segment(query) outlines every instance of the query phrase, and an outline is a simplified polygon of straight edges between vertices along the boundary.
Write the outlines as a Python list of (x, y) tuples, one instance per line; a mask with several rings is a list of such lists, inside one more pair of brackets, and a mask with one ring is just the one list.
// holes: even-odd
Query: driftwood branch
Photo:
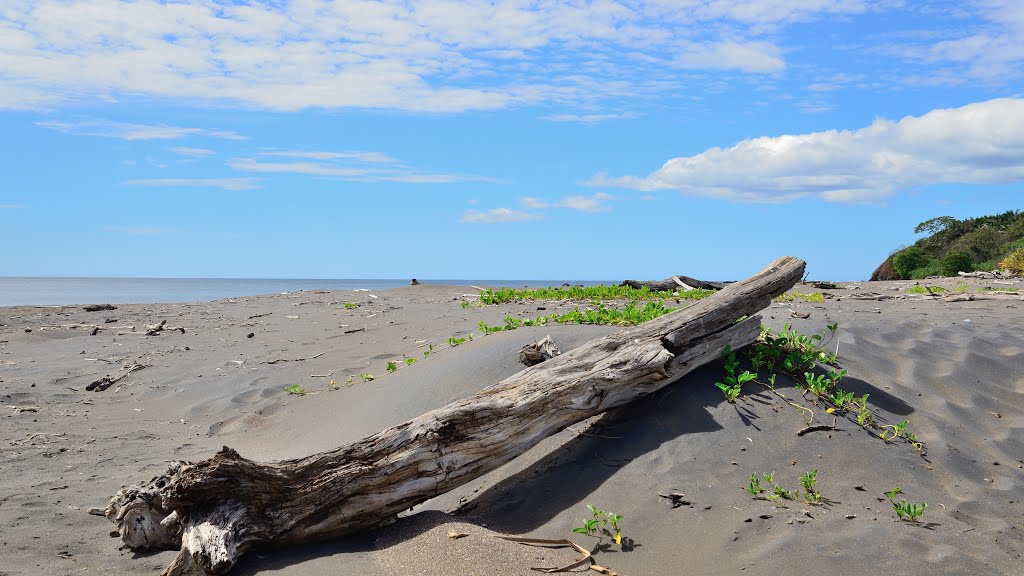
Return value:
[(282, 358), (261, 362), (267, 364), (275, 364), (285, 362), (297, 362), (315, 359), (320, 357), (326, 354), (326, 352), (322, 352), (312, 356), (308, 357), (288, 359), (289, 358)]
[(719, 282), (699, 280), (688, 276), (681, 275), (677, 276), (673, 276), (663, 280), (653, 281), (624, 280), (621, 285), (637, 289), (645, 287), (653, 291), (667, 291), (701, 289), (706, 290), (719, 290), (730, 284), (727, 282)]
[[(131, 364), (124, 364), (121, 368), (118, 373), (113, 376), (107, 375), (87, 385), (86, 390), (91, 391), (104, 391), (112, 385), (128, 377), (131, 373), (149, 367), (145, 365), (134, 362)], [(107, 361), (102, 359), (99, 360)]]
[(186, 330), (181, 326), (166, 326), (166, 320), (161, 320), (158, 324), (146, 325), (144, 327), (146, 331), (145, 334), (148, 336), (154, 336), (159, 334), (164, 331), (178, 331), (184, 334)]
[(226, 447), (209, 459), (198, 463), (177, 462), (148, 483), (121, 490), (109, 503), (104, 514), (115, 524), (126, 546), (136, 550), (181, 548), (164, 575), (221, 574), (229, 570), (242, 553), (258, 543), (280, 545), (333, 537), (363, 530), (393, 518), (398, 512), (462, 485), (505, 464), (563, 428), (653, 392), (717, 357), (726, 343), (738, 349), (755, 341), (761, 324), (754, 314), (796, 283), (804, 272), (804, 262), (786, 256), (758, 273), (684, 309), (591, 342), (518, 373), (475, 394), (351, 444), (303, 458), (265, 463), (252, 462)]
[(520, 352), (520, 362), (528, 366), (532, 366), (561, 354), (560, 350), (549, 335), (536, 342), (527, 345), (522, 348)]

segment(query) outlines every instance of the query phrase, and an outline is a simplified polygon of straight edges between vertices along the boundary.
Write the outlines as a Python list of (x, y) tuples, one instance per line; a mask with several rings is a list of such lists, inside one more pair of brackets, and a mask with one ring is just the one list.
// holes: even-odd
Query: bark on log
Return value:
[(732, 283), (729, 282), (719, 282), (699, 280), (688, 276), (680, 275), (671, 277), (658, 281), (650, 281), (624, 280), (621, 285), (637, 289), (645, 287), (653, 291), (673, 291), (681, 289), (686, 290), (692, 289), (715, 290), (719, 290)]
[(726, 344), (739, 348), (755, 341), (760, 324), (756, 313), (802, 278), (805, 262), (785, 256), (749, 279), (734, 284), (682, 310), (591, 342), (512, 376), (473, 395), (346, 446), (298, 459), (266, 463), (251, 462), (226, 446), (210, 459), (196, 463), (177, 462), (148, 483), (123, 489), (109, 502), (104, 515), (116, 524), (125, 545), (135, 550), (181, 548), (165, 575), (222, 574), (232, 567), (240, 555), (255, 544), (285, 544), (333, 537), (373, 527), (416, 504), (453, 489), (503, 465), (563, 428), (658, 390), (701, 365), (715, 359)]

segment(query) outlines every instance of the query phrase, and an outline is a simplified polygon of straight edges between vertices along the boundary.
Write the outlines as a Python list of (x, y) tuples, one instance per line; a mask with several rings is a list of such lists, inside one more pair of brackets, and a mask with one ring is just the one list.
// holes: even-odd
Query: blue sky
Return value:
[(863, 280), (895, 248), (913, 241), (915, 224), (943, 214), (962, 218), (1024, 208), (1024, 3), (1017, 0), (903, 1), (895, 0), (457, 1), (297, 1), (6, 0), (0, 8), (0, 236), (4, 248), (0, 275), (208, 277), (616, 279), (681, 274), (712, 279), (742, 278), (784, 253), (807, 259), (812, 279)]

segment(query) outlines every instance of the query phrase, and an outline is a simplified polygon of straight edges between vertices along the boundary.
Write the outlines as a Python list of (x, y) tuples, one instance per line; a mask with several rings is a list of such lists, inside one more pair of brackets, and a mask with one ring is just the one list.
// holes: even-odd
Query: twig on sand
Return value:
[(162, 320), (157, 324), (143, 326), (146, 330), (145, 335), (150, 336), (154, 336), (166, 330), (179, 331), (183, 334), (185, 333), (185, 328), (181, 326), (166, 326), (166, 320)]
[(809, 433), (817, 431), (834, 431), (836, 428), (836, 424), (837, 420), (835, 418), (832, 425), (816, 425), (808, 426), (799, 430), (797, 433), (798, 436), (802, 436)]
[(132, 372), (141, 370), (149, 366), (134, 362), (130, 365), (125, 363), (114, 377), (109, 376), (105, 376), (100, 379), (93, 382), (86, 386), (86, 390), (91, 391), (101, 391), (105, 390), (115, 383), (128, 377)]
[(309, 360), (318, 358), (326, 354), (326, 352), (322, 352), (310, 357), (298, 358), (290, 359), (284, 358), (261, 362), (264, 364), (274, 364), (284, 362), (295, 362)]
[(610, 576), (618, 576), (616, 572), (596, 564), (592, 557), (591, 552), (574, 543), (567, 539), (546, 539), (493, 535), (493, 537), (530, 546), (554, 548), (572, 547), (584, 556), (581, 559), (571, 564), (561, 567), (548, 568), (538, 567), (532, 567), (531, 570), (546, 573), (569, 572), (586, 564), (592, 570)]

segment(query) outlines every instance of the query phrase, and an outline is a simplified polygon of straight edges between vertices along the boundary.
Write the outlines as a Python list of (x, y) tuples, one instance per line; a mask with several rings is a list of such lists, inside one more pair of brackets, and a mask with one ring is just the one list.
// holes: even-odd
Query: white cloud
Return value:
[(539, 214), (505, 208), (495, 208), (486, 211), (472, 210), (467, 210), (462, 217), (460, 222), (465, 223), (501, 223), (537, 220), (542, 218)]
[(156, 187), (185, 187), (218, 188), (234, 191), (257, 189), (261, 187), (257, 180), (252, 178), (164, 178), (160, 179), (139, 179), (124, 181), (125, 185)]
[(948, 183), (995, 184), (1024, 181), (1024, 99), (998, 99), (951, 109), (934, 110), (919, 117), (906, 117), (898, 121), (879, 119), (861, 130), (839, 130), (745, 140), (729, 148), (712, 148), (694, 156), (673, 158), (648, 176), (611, 177), (600, 173), (589, 184), (630, 188), (645, 191), (668, 189), (696, 195), (746, 202), (780, 203), (807, 197), (837, 202), (871, 202), (886, 199), (897, 190), (915, 186)]
[(192, 128), (164, 125), (150, 125), (114, 122), (104, 120), (100, 121), (69, 122), (51, 121), (37, 122), (36, 125), (71, 134), (119, 138), (127, 141), (142, 140), (160, 140), (179, 139), (189, 136), (195, 136), (234, 140), (245, 140), (246, 138), (234, 132), (199, 128)]
[(274, 110), (358, 107), (447, 112), (498, 108), (542, 101), (569, 102), (636, 93), (653, 76), (673, 65), (689, 68), (739, 70), (752, 73), (776, 72), (786, 67), (779, 49), (764, 36), (789, 23), (865, 10), (866, 0), (777, 0), (754, 2), (731, 0), (593, 0), (578, 2), (547, 0), (525, 3), (518, 0), (389, 2), (308, 0), (232, 3), (203, 0), (6, 0), (0, 18), (0, 108), (52, 107), (63, 102), (115, 101), (125, 97), (155, 97), (190, 103), (220, 102)]
[(0, 210), (15, 209), (21, 209), (26, 208), (26, 206), (22, 204), (6, 204), (0, 203)]
[(213, 150), (201, 148), (185, 147), (173, 147), (168, 150), (180, 155), (194, 157), (203, 157), (215, 154)]

